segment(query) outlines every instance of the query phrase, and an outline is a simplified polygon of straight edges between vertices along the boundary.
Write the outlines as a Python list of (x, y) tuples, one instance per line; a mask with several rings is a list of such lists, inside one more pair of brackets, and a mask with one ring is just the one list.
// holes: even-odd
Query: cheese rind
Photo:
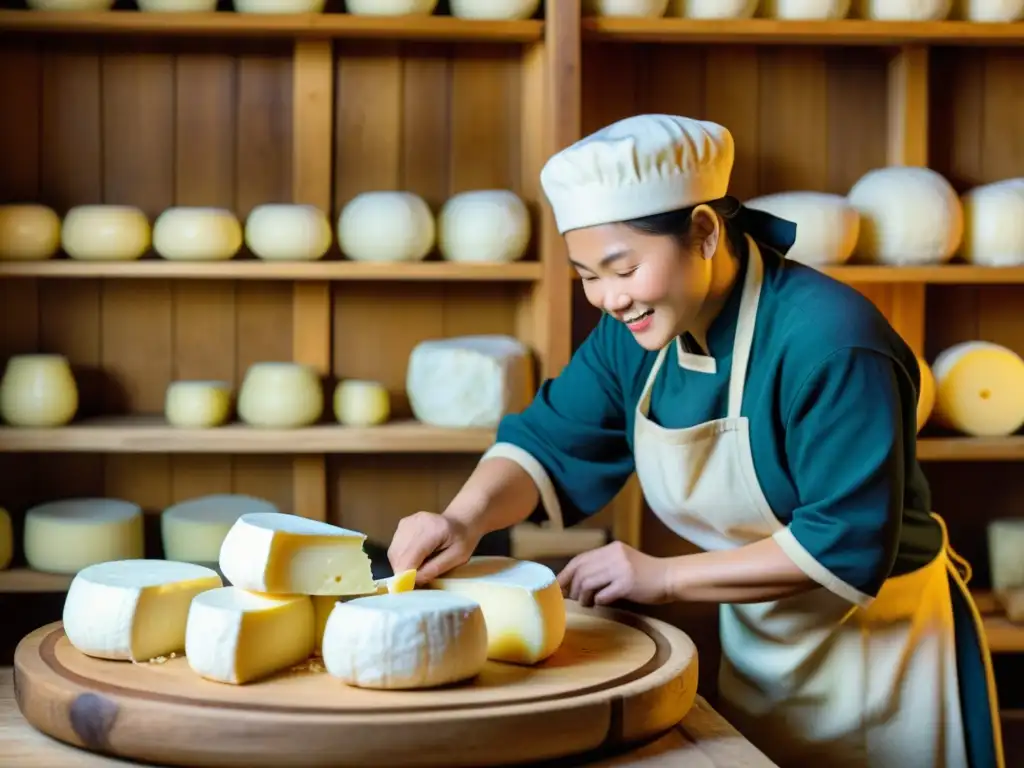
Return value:
[(439, 213), (437, 225), (438, 249), (445, 260), (473, 263), (510, 263), (523, 258), (530, 243), (532, 230), (529, 212), (522, 200), (511, 190), (477, 190), (459, 193), (448, 199)]
[(144, 555), (143, 513), (138, 505), (124, 500), (97, 498), (75, 498), (48, 502), (29, 509), (25, 515), (23, 542), (24, 555), (30, 567), (39, 571), (56, 573), (73, 574), (90, 565), (117, 560), (141, 559)]
[[(320, 654), (322, 650), (322, 644), (325, 627), (330, 614), (336, 604), (369, 595), (337, 596), (312, 596), (316, 620), (316, 642), (315, 653)], [(416, 569), (408, 569), (388, 578), (376, 580), (373, 594), (378, 595), (399, 593), (411, 591), (415, 588)]]
[(165, 209), (154, 222), (152, 235), (154, 251), (165, 259), (185, 261), (218, 261), (231, 259), (240, 249), (242, 242), (242, 231), (240, 223), (233, 212), (223, 208), (182, 206)]
[(366, 535), (323, 522), (283, 513), (258, 512), (242, 515), (229, 530), (221, 546), (219, 561), (221, 572), (236, 587), (261, 593), (324, 595), (372, 594), (377, 589), (372, 576), (370, 559), (363, 549)]
[(416, 15), (431, 15), (438, 4), (438, 0), (346, 0), (346, 12), (356, 15), (391, 16)]
[(422, 260), (429, 254), (435, 244), (436, 232), (436, 221), (427, 203), (419, 196), (409, 192), (391, 191), (373, 191), (359, 194), (343, 208), (338, 221), (338, 233), (339, 247), (347, 258), (358, 261), (381, 262), (405, 262)]
[(938, 355), (931, 365), (936, 384), (936, 397), (934, 416), (936, 423), (964, 434), (979, 437), (999, 437), (1011, 435), (1024, 425), (1024, 359), (1012, 350), (1001, 345), (982, 341), (969, 341), (951, 346)]
[(137, 207), (110, 205), (84, 205), (75, 207), (68, 211), (63, 220), (61, 238), (63, 250), (73, 259), (105, 261), (124, 261), (139, 259), (151, 246), (151, 228), (145, 213)]
[(786, 254), (786, 258), (814, 266), (839, 265), (849, 260), (857, 244), (860, 225), (860, 215), (843, 196), (811, 191), (792, 191), (761, 196), (747, 201), (744, 205), (755, 210), (760, 210), (797, 223), (796, 240), (791, 250)]
[(246, 373), (237, 398), (237, 412), (240, 419), (249, 425), (257, 427), (286, 429), (307, 426), (317, 421), (322, 413), (324, 405), (323, 389), (318, 374), (311, 366), (290, 362), (258, 362), (250, 366)]
[(376, 381), (347, 379), (338, 383), (335, 389), (333, 400), (333, 408), (335, 416), (339, 423), (348, 426), (361, 427), (378, 425), (386, 422), (390, 415), (390, 394), (384, 385)]
[(49, 354), (25, 354), (12, 356), (8, 361), (0, 383), (0, 415), (10, 425), (32, 427), (57, 427), (69, 423), (77, 413), (79, 402), (78, 387), (68, 360), (63, 355)]
[(275, 513), (279, 510), (269, 501), (242, 494), (211, 494), (182, 501), (166, 508), (161, 515), (161, 533), (164, 555), (169, 560), (198, 563), (218, 563), (223, 542), (229, 530), (242, 515), (254, 513)]
[(953, 0), (855, 0), (853, 4), (853, 14), (856, 18), (860, 18), (883, 21), (941, 21), (946, 19), (952, 10)]
[(164, 415), (170, 425), (181, 428), (211, 428), (224, 424), (230, 416), (232, 387), (227, 382), (205, 381), (176, 381), (169, 384), (165, 396)]
[(561, 588), (553, 571), (540, 563), (493, 556), (479, 556), (431, 581), (429, 588), (461, 595), (479, 603), (482, 608), (488, 631), (488, 657), (493, 660), (522, 664), (535, 664), (551, 656), (561, 646), (566, 630), (566, 610)]
[(696, 19), (743, 19), (753, 17), (758, 5), (758, 0), (670, 0), (665, 14), (670, 17), (680, 17)]
[(61, 220), (54, 210), (46, 206), (28, 204), (26, 205), (0, 205), (0, 260), (10, 260), (23, 261), (48, 259), (55, 255), (60, 246)]
[(185, 650), (189, 665), (201, 677), (222, 683), (243, 684), (261, 679), (300, 663), (312, 655), (314, 647), (314, 612), (312, 600), (309, 596), (260, 594), (233, 587), (224, 587), (201, 593), (193, 599), (188, 615), (185, 640)]
[(1016, 266), (1024, 264), (1024, 179), (1011, 179), (990, 184), (978, 186), (966, 192), (962, 197), (965, 224), (961, 255), (966, 262), (982, 266)]
[(956, 18), (961, 18), (972, 22), (995, 23), (1015, 22), (1024, 19), (1024, 0), (957, 0), (954, 7), (954, 14)]
[(845, 18), (850, 12), (851, 0), (763, 0), (761, 12), (765, 17), (792, 20), (837, 20)]
[(245, 241), (250, 251), (259, 258), (271, 261), (309, 261), (321, 259), (331, 246), (333, 234), (329, 220), (323, 211), (313, 205), (285, 204), (264, 204), (253, 209), (246, 220)]
[(460, 18), (498, 20), (521, 20), (533, 17), (540, 5), (540, 0), (449, 0), (450, 15)]
[(193, 564), (162, 560), (137, 559), (98, 563), (80, 570), (72, 581), (63, 607), (63, 627), (70, 643), (82, 653), (98, 658), (142, 662), (184, 650), (186, 626), (190, 603), (197, 594), (223, 586), (220, 576), (212, 569)]
[(487, 661), (488, 631), (481, 606), (470, 598), (456, 594), (420, 590), (366, 597), (336, 604), (327, 621), (323, 642), (323, 659), (328, 672), (352, 686), (382, 689), (410, 689), (434, 687), (466, 680), (480, 673)]

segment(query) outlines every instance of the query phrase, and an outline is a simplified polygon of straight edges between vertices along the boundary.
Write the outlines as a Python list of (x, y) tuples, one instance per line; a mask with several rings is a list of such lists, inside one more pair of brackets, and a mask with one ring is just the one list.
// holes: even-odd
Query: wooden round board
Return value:
[(99, 660), (85, 656), (70, 645), (59, 622), (42, 627), (24, 638), (17, 648), (14, 663), (15, 696), (22, 714), (36, 729), (76, 747), (138, 761), (172, 765), (259, 768), (359, 766), (497, 766), (556, 758), (647, 739), (679, 723), (693, 704), (697, 686), (697, 652), (687, 634), (663, 622), (619, 610), (583, 608), (567, 600), (568, 624), (564, 643), (552, 657), (533, 667), (490, 662), (477, 678), (462, 685), (419, 691), (372, 691), (347, 686), (326, 673), (318, 660), (259, 682), (235, 687), (198, 678), (183, 657), (145, 664)]

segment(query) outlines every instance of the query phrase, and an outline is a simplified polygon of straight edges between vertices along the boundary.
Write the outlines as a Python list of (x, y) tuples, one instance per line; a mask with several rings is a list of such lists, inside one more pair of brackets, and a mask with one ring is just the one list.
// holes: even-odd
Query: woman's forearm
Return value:
[(539, 504), (539, 492), (532, 478), (518, 463), (504, 457), (493, 457), (480, 462), (459, 492), (446, 509), (443, 515), (457, 520), (480, 535), (511, 527), (526, 520)]

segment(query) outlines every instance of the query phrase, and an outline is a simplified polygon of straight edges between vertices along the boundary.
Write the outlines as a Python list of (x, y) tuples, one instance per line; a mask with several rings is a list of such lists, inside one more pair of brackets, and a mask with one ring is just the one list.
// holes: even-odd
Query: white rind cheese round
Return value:
[(986, 535), (989, 552), (989, 570), (991, 587), (997, 594), (1007, 590), (1017, 590), (1024, 586), (1024, 559), (1020, 556), (1024, 547), (1024, 518), (1018, 517), (992, 519), (986, 527)]
[(791, 20), (839, 20), (847, 17), (851, 7), (851, 0), (762, 0), (761, 13), (764, 17)]
[(346, 0), (346, 12), (355, 15), (382, 16), (422, 15), (429, 15), (433, 13), (439, 0)]
[(339, 216), (338, 231), (339, 247), (347, 258), (358, 261), (379, 262), (399, 262), (420, 261), (428, 255), (435, 245), (436, 231), (435, 219), (427, 203), (419, 196), (409, 192), (375, 191), (359, 194), (346, 205)]
[(766, 212), (797, 224), (796, 241), (786, 258), (814, 266), (825, 266), (842, 264), (849, 260), (857, 244), (861, 217), (844, 196), (811, 191), (794, 191), (766, 195), (749, 200), (744, 204), (749, 208)]
[(853, 7), (854, 16), (858, 18), (885, 21), (939, 21), (944, 20), (949, 16), (952, 9), (953, 0), (854, 0)]
[(348, 426), (358, 427), (373, 426), (385, 423), (390, 415), (390, 396), (388, 390), (382, 383), (375, 381), (348, 379), (340, 382), (335, 389), (333, 404), (335, 416), (339, 423)]
[(962, 195), (964, 214), (964, 236), (960, 253), (964, 260), (975, 265), (997, 267), (1024, 265), (1024, 178), (1006, 180), (976, 187)]
[(52, 501), (36, 506), (27, 511), (24, 524), (23, 546), (25, 558), (32, 569), (50, 573), (73, 574), (90, 565), (107, 561), (137, 559), (144, 557), (143, 513), (138, 505), (124, 500), (96, 498), (77, 498)]
[(74, 417), (80, 404), (77, 386), (69, 362), (64, 356), (52, 354), (27, 354), (13, 356), (8, 361), (0, 385), (0, 417), (10, 425), (25, 427), (55, 427), (67, 425)]
[(207, 381), (177, 381), (170, 383), (166, 392), (164, 412), (167, 422), (174, 427), (185, 428), (211, 428), (224, 424), (230, 416), (232, 388), (227, 382)]
[(429, 588), (460, 595), (479, 603), (482, 608), (489, 638), (487, 656), (492, 660), (529, 665), (539, 663), (556, 652), (564, 640), (567, 619), (563, 594), (554, 571), (539, 563), (504, 557), (478, 556), (429, 583)]
[(411, 409), (416, 419), (426, 424), (445, 427), (495, 427), (505, 413), (520, 411), (532, 398), (532, 369), (528, 349), (516, 338), (498, 335), (480, 335), (422, 341), (415, 346), (410, 356), (406, 378), (406, 387)]
[(277, 513), (278, 509), (269, 501), (242, 494), (213, 494), (186, 500), (167, 507), (161, 514), (161, 534), (164, 556), (169, 560), (197, 563), (218, 563), (223, 542), (229, 530), (244, 514), (261, 513)]
[(936, 423), (964, 434), (977, 437), (1001, 437), (1011, 435), (1024, 426), (1024, 358), (1005, 346), (983, 341), (970, 341), (956, 344), (940, 353), (931, 365), (936, 384), (936, 397), (934, 415)]
[(583, 11), (584, 15), (607, 17), (657, 18), (665, 15), (669, 0), (583, 0)]
[(974, 22), (995, 23), (1015, 22), (1024, 19), (1024, 0), (956, 0), (953, 11), (954, 17)]
[(28, 9), (39, 11), (97, 12), (102, 11), (109, 11), (113, 6), (116, 0), (27, 0)]
[(259, 594), (234, 587), (223, 587), (200, 593), (193, 599), (188, 613), (185, 637), (185, 651), (188, 664), (194, 672), (205, 679), (228, 684), (243, 684), (256, 681), (304, 662), (312, 655), (314, 646), (314, 612), (311, 598), (307, 596)]
[(254, 364), (248, 369), (238, 395), (237, 410), (240, 419), (251, 426), (263, 428), (297, 428), (311, 425), (321, 417), (324, 406), (323, 391), (319, 376), (311, 366), (286, 362), (261, 362)]
[(680, 17), (696, 19), (742, 19), (751, 18), (757, 10), (758, 0), (670, 0), (667, 10), (668, 17)]
[(222, 587), (221, 577), (209, 568), (194, 564), (161, 560), (136, 559), (97, 563), (80, 570), (72, 580), (63, 608), (63, 628), (71, 645), (85, 655), (103, 659), (144, 662), (184, 651), (186, 626), (190, 603), (194, 597), (204, 591)]
[(856, 254), (865, 261), (893, 266), (939, 264), (948, 261), (959, 248), (963, 235), (963, 207), (955, 190), (943, 176), (929, 168), (893, 166), (869, 171), (854, 184), (848, 196), (849, 202), (860, 214), (860, 229)]
[(43, 205), (27, 204), (23, 205), (0, 205), (0, 260), (24, 261), (45, 260), (54, 256), (60, 248), (61, 232), (61, 220), (53, 209)]
[(288, 14), (321, 13), (324, 9), (327, 0), (233, 0), (234, 10), (240, 13), (263, 14)]
[(246, 219), (245, 241), (249, 250), (259, 258), (270, 261), (314, 261), (323, 258), (331, 246), (333, 235), (329, 219), (325, 213), (315, 206), (294, 204), (267, 204), (255, 207)]
[(928, 422), (934, 410), (936, 395), (936, 382), (931, 368), (922, 357), (916, 356), (920, 372), (920, 390), (917, 409), (917, 432), (919, 433)]
[(85, 205), (72, 208), (64, 217), (61, 236), (63, 250), (71, 258), (83, 260), (106, 261), (128, 261), (140, 259), (151, 246), (151, 228), (145, 213), (137, 207), (110, 205)]
[(0, 506), (0, 570), (8, 568), (12, 562), (14, 550), (14, 537), (11, 517), (8, 511)]
[(449, 0), (449, 6), (451, 15), (459, 18), (497, 20), (522, 20), (532, 18), (540, 6), (540, 0)]
[(477, 190), (457, 194), (446, 201), (439, 214), (437, 224), (438, 248), (443, 258), (456, 262), (489, 263), (507, 263), (519, 260), (525, 255), (531, 239), (531, 222), (529, 212), (525, 204), (514, 192), (507, 190)]
[(136, 0), (140, 11), (150, 13), (173, 12), (185, 12), (189, 13), (204, 12), (215, 12), (217, 5), (217, 0)]
[(229, 260), (237, 254), (242, 245), (242, 229), (237, 217), (230, 210), (208, 207), (175, 207), (164, 210), (157, 218), (153, 226), (153, 250), (165, 259), (180, 261), (218, 261)]
[(391, 690), (430, 688), (465, 681), (479, 674), (487, 662), (488, 631), (481, 606), (469, 597), (426, 590), (365, 597), (336, 604), (327, 620), (322, 646), (322, 656), (328, 673), (355, 687)]

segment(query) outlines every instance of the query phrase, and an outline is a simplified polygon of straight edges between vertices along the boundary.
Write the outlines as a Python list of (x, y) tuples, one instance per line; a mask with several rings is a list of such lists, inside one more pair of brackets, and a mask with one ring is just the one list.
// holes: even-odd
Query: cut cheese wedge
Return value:
[(91, 565), (78, 572), (72, 581), (64, 603), (63, 628), (71, 645), (84, 654), (98, 658), (143, 662), (183, 651), (190, 603), (195, 596), (206, 591), (222, 587), (222, 580), (216, 572), (200, 565), (163, 560), (138, 559), (107, 562)]
[(979, 437), (997, 437), (1011, 435), (1024, 425), (1024, 359), (1012, 350), (990, 342), (971, 341), (957, 344), (945, 350), (933, 361), (932, 370), (936, 384), (934, 420), (941, 425), (967, 435)]
[[(321, 654), (323, 636), (328, 618), (335, 605), (340, 601), (346, 601), (369, 595), (353, 596), (321, 596), (313, 596), (316, 625), (316, 637), (315, 650), (316, 654)], [(373, 595), (391, 594), (412, 591), (415, 587), (416, 569), (408, 569), (388, 578), (376, 580)]]
[(194, 599), (188, 614), (185, 641), (186, 658), (193, 671), (207, 679), (228, 684), (242, 684), (261, 679), (305, 661), (314, 651), (314, 612), (312, 599), (308, 596), (259, 594), (232, 587), (223, 587), (202, 593)]
[(470, 598), (459, 594), (427, 590), (416, 590), (368, 597), (337, 603), (328, 618), (323, 639), (323, 660), (328, 673), (353, 686), (380, 689), (409, 689), (434, 687), (464, 681), (480, 673), (487, 661), (488, 637), (482, 606)]
[(503, 557), (473, 557), (467, 563), (448, 572), (428, 585), (430, 589), (441, 590), (468, 597), (481, 605), (488, 629), (488, 657), (493, 660), (524, 664), (535, 664), (547, 658), (557, 651), (564, 638), (566, 627), (566, 611), (561, 588), (553, 571), (538, 563)]
[(242, 589), (265, 593), (315, 595), (359, 595), (374, 594), (376, 587), (372, 575), (370, 559), (363, 549), (364, 534), (295, 515), (280, 513), (260, 512), (242, 515), (227, 533), (221, 547), (219, 561), (221, 571), (232, 585)]

